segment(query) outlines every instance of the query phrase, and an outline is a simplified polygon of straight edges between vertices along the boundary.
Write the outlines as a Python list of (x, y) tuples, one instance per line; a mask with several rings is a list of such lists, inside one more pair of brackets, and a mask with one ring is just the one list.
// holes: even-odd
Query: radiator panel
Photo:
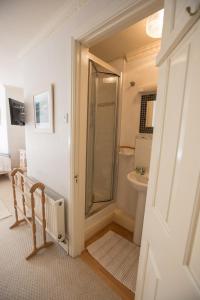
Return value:
[[(45, 209), (46, 225), (46, 229), (49, 234), (58, 242), (63, 242), (65, 239), (65, 211), (64, 198), (50, 189), (45, 187)], [(26, 203), (29, 208), (26, 215), (31, 216), (31, 197), (30, 190), (31, 186), (37, 181), (31, 178), (27, 178), (24, 183), (24, 187), (25, 197)], [(35, 212), (37, 221), (41, 224), (42, 215), (41, 196), (41, 191), (36, 190), (34, 194), (35, 204)], [(15, 176), (16, 185), (20, 187), (21, 181), (20, 175)], [(18, 204), (21, 205), (20, 200), (18, 198)]]

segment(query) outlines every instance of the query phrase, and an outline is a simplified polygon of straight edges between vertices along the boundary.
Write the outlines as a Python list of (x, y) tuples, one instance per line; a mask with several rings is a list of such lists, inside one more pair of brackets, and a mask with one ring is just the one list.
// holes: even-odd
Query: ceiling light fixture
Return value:
[(146, 31), (147, 35), (153, 38), (161, 38), (162, 34), (163, 21), (164, 13), (164, 9), (161, 10), (148, 17), (146, 23)]

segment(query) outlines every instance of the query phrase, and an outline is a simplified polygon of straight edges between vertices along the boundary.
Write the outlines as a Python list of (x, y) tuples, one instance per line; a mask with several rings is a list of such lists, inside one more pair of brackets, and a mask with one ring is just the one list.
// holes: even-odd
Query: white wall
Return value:
[[(135, 143), (136, 137), (139, 133), (141, 95), (138, 91), (142, 88), (148, 89), (157, 84), (157, 69), (155, 65), (156, 52), (143, 51), (141, 55), (138, 50), (137, 55), (132, 57), (131, 61), (126, 62), (124, 61), (119, 59), (111, 62), (111, 64), (123, 72), (123, 85), (122, 100), (121, 119), (120, 142), (120, 146), (130, 146), (135, 147)], [(134, 157), (126, 157), (120, 154), (119, 159), (117, 201), (117, 206), (126, 214), (134, 219), (136, 211), (136, 204), (137, 194), (130, 185), (126, 177), (127, 174), (134, 169)], [(136, 85), (134, 87), (130, 87), (130, 81), (135, 81)]]
[[(131, 4), (133, 0), (126, 0), (122, 2), (118, 0), (109, 1), (103, 0), (101, 1), (83, 1), (81, 9), (77, 9), (75, 14), (54, 32), (28, 53), (23, 61), (24, 71), (24, 85), (26, 106), (28, 111), (28, 123), (26, 127), (26, 146), (27, 152), (28, 174), (42, 181), (69, 200), (70, 166), (70, 121), (67, 125), (64, 118), (68, 111), (71, 122), (71, 36), (81, 36), (81, 32), (86, 32), (93, 28), (107, 19), (117, 11), (121, 11)], [(55, 87), (55, 134), (40, 134), (35, 132), (33, 122), (33, 111), (32, 98), (34, 94), (48, 87), (52, 82)]]
[(9, 153), (11, 157), (11, 164), (12, 168), (17, 167), (19, 167), (19, 150), (21, 149), (25, 149), (25, 126), (11, 125), (10, 112), (8, 98), (11, 98), (19, 101), (24, 102), (24, 93), (22, 88), (11, 86), (5, 85), (5, 99), (7, 107), (7, 120), (8, 140), (8, 145)]
[[(133, 57), (131, 61), (126, 63), (124, 78), (125, 76), (124, 89), (124, 94), (122, 114), (121, 139), (121, 144), (129, 145), (135, 147), (135, 139), (139, 132), (140, 110), (141, 99), (141, 95), (138, 91), (143, 87), (148, 89), (148, 87), (156, 86), (157, 80), (157, 69), (155, 65), (155, 60), (158, 53), (152, 53), (149, 55), (147, 50), (147, 53)], [(136, 85), (130, 88), (130, 82), (135, 81)]]
[(21, 62), (19, 59), (19, 61), (15, 60), (8, 59), (3, 55), (2, 55), (0, 71), (0, 84), (23, 87), (23, 74)]
[(5, 90), (4, 86), (1, 85), (0, 88), (0, 153), (7, 154), (9, 153), (8, 146), (8, 140), (7, 123), (7, 108), (5, 98)]
[[(66, 198), (67, 210), (69, 203), (74, 200), (70, 198), (71, 163), (70, 159), (71, 131), (71, 104), (72, 94), (71, 84), (72, 76), (71, 59), (73, 54), (72, 51), (71, 37), (79, 38), (109, 21), (117, 14), (123, 14), (124, 11), (133, 5), (133, 0), (102, 0), (100, 1), (85, 0), (81, 1), (74, 1), (77, 5), (76, 9), (69, 12), (67, 20), (62, 22), (53, 32), (49, 32), (48, 36), (44, 39), (27, 53), (23, 60), (24, 85), (25, 99), (27, 110), (26, 143), (28, 170), (28, 175), (37, 178)], [(41, 134), (35, 132), (33, 122), (33, 95), (38, 92), (47, 88), (50, 84), (54, 84), (55, 88), (55, 134)], [(65, 119), (66, 113), (69, 113), (69, 123), (66, 124)], [(141, 1), (141, 9), (145, 5), (145, 1)], [(156, 1), (154, 1), (156, 7)]]
[(11, 125), (10, 113), (9, 102), (8, 97), (19, 101), (24, 102), (23, 89), (17, 87), (5, 85), (0, 85), (0, 107), (1, 111), (0, 134), (0, 153), (5, 153), (10, 155), (11, 159), (11, 168), (19, 167), (19, 150), (25, 148), (25, 127), (21, 126)]
[[(69, 170), (70, 166), (69, 155), (70, 139), (69, 124), (66, 124), (65, 117), (70, 108), (70, 101), (67, 94), (68, 93), (67, 86), (70, 88), (70, 80), (67, 79), (67, 71), (70, 66), (67, 63), (67, 52), (70, 56), (68, 48), (70, 40), (67, 39), (65, 31), (60, 31), (55, 33), (52, 37), (43, 42), (26, 57), (24, 65), (25, 83), (25, 98), (27, 113), (26, 136), (26, 145), (27, 157), (28, 175), (34, 177), (64, 196), (68, 196), (69, 175), (70, 176)], [(40, 133), (36, 132), (34, 126), (33, 95), (48, 88), (51, 83), (54, 85), (54, 111), (55, 133), (51, 134)]]

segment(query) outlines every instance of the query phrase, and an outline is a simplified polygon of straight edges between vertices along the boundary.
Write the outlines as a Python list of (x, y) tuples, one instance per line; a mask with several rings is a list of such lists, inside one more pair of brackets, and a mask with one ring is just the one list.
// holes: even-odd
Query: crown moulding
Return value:
[(58, 11), (54, 13), (54, 17), (49, 20), (49, 21), (41, 30), (18, 54), (18, 59), (22, 59), (25, 56), (44, 39), (51, 34), (60, 26), (65, 22), (75, 15), (75, 13), (88, 3), (89, 0), (79, 0), (75, 1), (72, 1), (68, 2), (61, 7)]
[(157, 41), (150, 43), (133, 51), (126, 54), (126, 61), (128, 62), (132, 61), (141, 57), (154, 55), (159, 53), (161, 44), (161, 42), (162, 41), (158, 40)]

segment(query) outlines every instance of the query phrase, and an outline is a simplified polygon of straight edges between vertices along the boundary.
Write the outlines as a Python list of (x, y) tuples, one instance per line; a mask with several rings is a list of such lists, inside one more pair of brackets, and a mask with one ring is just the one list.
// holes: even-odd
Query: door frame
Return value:
[(71, 38), (71, 75), (72, 79), (71, 84), (71, 123), (70, 138), (71, 142), (70, 151), (70, 204), (68, 208), (69, 224), (69, 254), (73, 257), (79, 256), (84, 249), (85, 221), (85, 177), (86, 149), (85, 145), (86, 141), (86, 125), (83, 117), (87, 115), (87, 99), (88, 75), (87, 64), (84, 58), (89, 58), (88, 48), (99, 42), (104, 38), (109, 36), (132, 25), (142, 19), (150, 15), (163, 7), (163, 0), (153, 0), (149, 1), (143, 0), (132, 4), (126, 11), (114, 15), (108, 20), (98, 26), (98, 28), (91, 28), (90, 32), (86, 32), (80, 36)]

